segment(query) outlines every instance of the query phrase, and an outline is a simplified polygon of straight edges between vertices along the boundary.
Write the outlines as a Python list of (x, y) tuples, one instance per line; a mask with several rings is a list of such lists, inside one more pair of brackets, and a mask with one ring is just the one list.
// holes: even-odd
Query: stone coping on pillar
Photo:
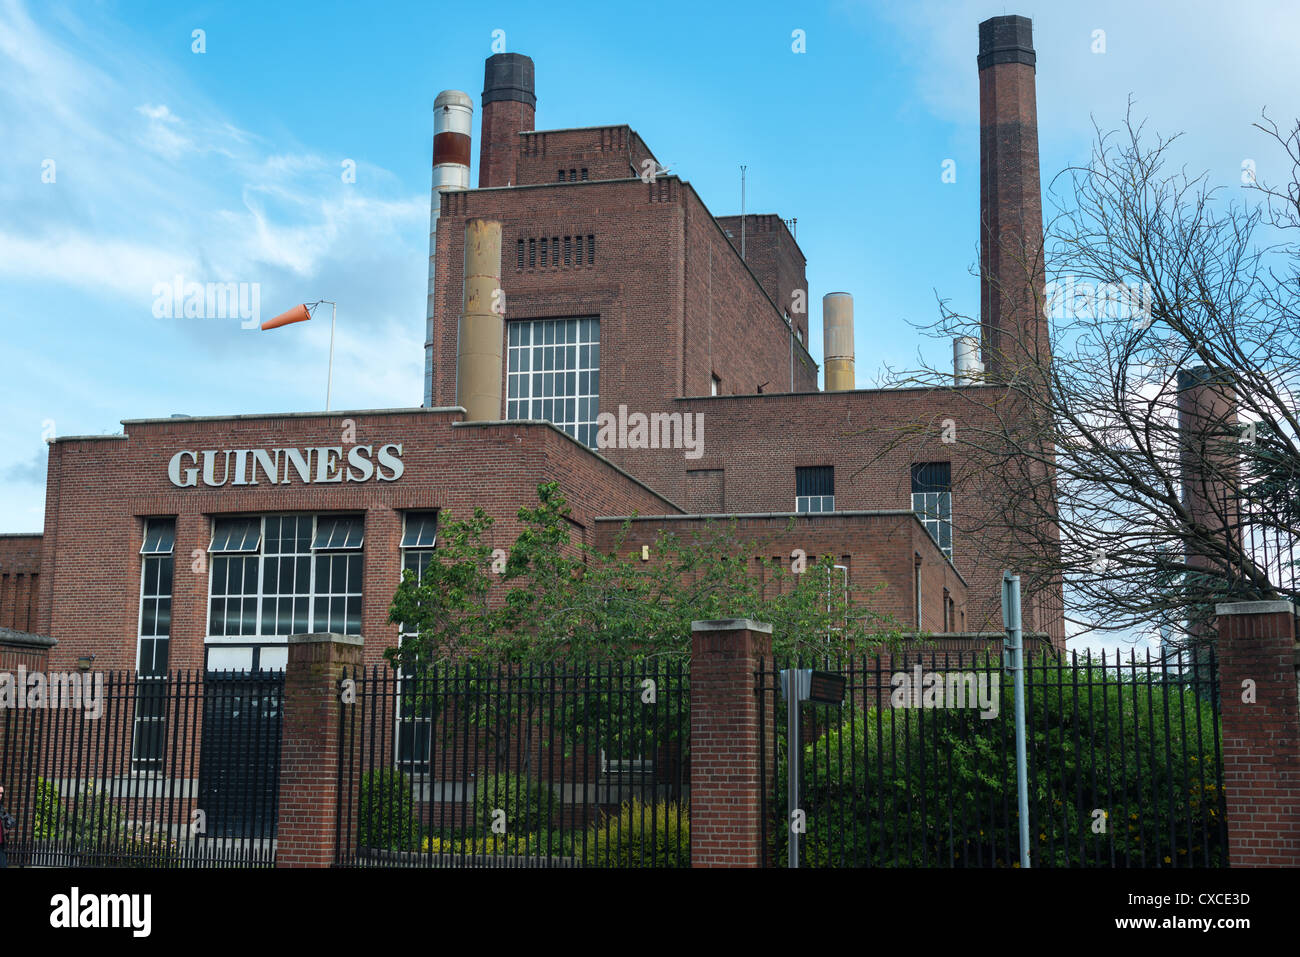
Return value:
[(1271, 600), (1267, 601), (1253, 601), (1216, 604), (1215, 609), (1216, 616), (1239, 615), (1258, 615), (1284, 613), (1297, 614), (1297, 609), (1294, 603), (1287, 600)]
[(763, 634), (772, 634), (772, 624), (760, 622), (745, 618), (735, 618), (733, 619), (699, 620), (692, 622), (692, 631), (733, 631), (746, 630)]
[(53, 637), (20, 631), (0, 626), (0, 645), (16, 647), (50, 648), (57, 644), (57, 639)]
[(288, 645), (327, 644), (333, 644), (348, 645), (360, 647), (364, 647), (364, 640), (362, 636), (346, 635), (335, 633), (311, 633), (288, 636)]

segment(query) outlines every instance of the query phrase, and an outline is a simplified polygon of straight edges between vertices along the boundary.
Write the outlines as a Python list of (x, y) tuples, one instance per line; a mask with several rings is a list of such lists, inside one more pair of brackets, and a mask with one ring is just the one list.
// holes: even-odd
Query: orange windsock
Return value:
[(260, 328), (265, 331), (293, 323), (309, 320), (311, 316), (305, 304), (299, 304), (291, 309), (263, 322)]

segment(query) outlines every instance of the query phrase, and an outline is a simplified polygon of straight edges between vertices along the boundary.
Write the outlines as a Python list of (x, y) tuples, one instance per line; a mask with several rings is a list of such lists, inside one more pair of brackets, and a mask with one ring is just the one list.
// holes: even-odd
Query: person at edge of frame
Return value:
[(7, 868), (6, 841), (8, 833), (16, 828), (17, 820), (4, 807), (3, 799), (5, 791), (4, 786), (0, 784), (0, 869)]

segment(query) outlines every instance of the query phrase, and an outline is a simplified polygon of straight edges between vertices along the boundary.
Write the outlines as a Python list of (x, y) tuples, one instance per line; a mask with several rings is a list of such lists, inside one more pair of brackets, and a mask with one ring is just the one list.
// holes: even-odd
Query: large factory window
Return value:
[(141, 603), (139, 625), (138, 661), (138, 681), (132, 752), (133, 771), (161, 771), (165, 736), (165, 678), (167, 673), (170, 632), (175, 518), (151, 518), (146, 521), (142, 548)]
[(208, 635), (216, 637), (267, 638), (301, 633), (330, 631), (360, 635), (363, 526), (362, 516), (273, 515), (261, 518), (217, 519), (211, 547)]
[(529, 419), (550, 421), (585, 445), (595, 446), (599, 397), (599, 320), (595, 318), (511, 321), (508, 328), (507, 415), (510, 419)]
[(941, 549), (948, 558), (952, 556), (951, 490), (950, 463), (946, 462), (920, 463), (912, 465), (912, 508)]
[(821, 513), (834, 511), (834, 466), (820, 466), (796, 468), (796, 513)]
[[(408, 684), (398, 692), (402, 703), (397, 720), (397, 762), (407, 771), (413, 773), (427, 773), (429, 769), (431, 720), (430, 706), (423, 689), (414, 675), (407, 671), (401, 675), (399, 680)], [(437, 512), (405, 512), (402, 542), (402, 571), (411, 570), (419, 580), (433, 560), (437, 527)], [(402, 624), (398, 641), (403, 642), (416, 635)]]

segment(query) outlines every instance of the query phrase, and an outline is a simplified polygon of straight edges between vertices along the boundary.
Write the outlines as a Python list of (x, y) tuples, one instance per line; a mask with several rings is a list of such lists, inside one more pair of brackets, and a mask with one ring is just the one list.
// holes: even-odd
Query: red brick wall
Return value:
[[(631, 410), (667, 410), (678, 395), (710, 395), (712, 373), (721, 375), (724, 392), (753, 392), (763, 382), (768, 393), (790, 389), (790, 334), (780, 314), (689, 185), (664, 176), (651, 185), (639, 181), (559, 183), (500, 191), (469, 191), (444, 195), (439, 223), (434, 334), (434, 403), (454, 406), (457, 330), (463, 297), (464, 225), (468, 218), (491, 218), (503, 222), (502, 282), (508, 319), (599, 316), (601, 323), (600, 409), (614, 412), (621, 403)], [(594, 234), (596, 252), (594, 265), (531, 267), (517, 268), (517, 240)], [(817, 370), (810, 357), (796, 344), (796, 388), (815, 390)]]
[[(704, 452), (699, 459), (687, 459), (683, 450), (625, 450), (609, 457), (676, 502), (691, 501), (687, 470), (721, 470), (726, 513), (791, 512), (795, 506), (795, 468), (835, 465), (835, 509), (841, 511), (911, 508), (911, 464), (936, 461), (951, 461), (953, 486), (954, 563), (970, 589), (965, 631), (1001, 631), (1000, 582), (1009, 536), (998, 508), (1000, 480), (982, 449), (1000, 425), (995, 408), (1003, 391), (990, 386), (961, 388), (876, 390), (798, 395), (731, 396), (682, 399), (673, 405), (684, 414), (703, 414)], [(1023, 579), (1027, 630), (1047, 632), (1058, 645), (1064, 641), (1059, 585), (1035, 587), (1027, 576)], [(948, 419), (955, 442), (944, 442)], [(910, 565), (898, 571), (910, 581)]]
[[(783, 219), (775, 214), (748, 214), (745, 218), (745, 261), (779, 309), (790, 312), (806, 346), (809, 334), (808, 289), (806, 277), (806, 260)], [(741, 216), (721, 216), (716, 218), (720, 226), (731, 233), (730, 242), (738, 252), (741, 248)], [(795, 290), (803, 290), (803, 310), (799, 315), (794, 312), (792, 295)]]
[(42, 536), (38, 534), (24, 535), (0, 534), (0, 628), (8, 628), (28, 632), (36, 631), (40, 617), (38, 604), (39, 594), (40, 557)]
[[(921, 555), (922, 595), (921, 631), (943, 632), (943, 592), (946, 587), (959, 611), (958, 628), (967, 602), (967, 586), (911, 512), (900, 514), (799, 516), (790, 528), (790, 517), (779, 515), (741, 518), (735, 524), (734, 534), (741, 542), (763, 542), (766, 556), (790, 570), (792, 550), (802, 548), (811, 567), (823, 554), (848, 567), (849, 584), (856, 598), (881, 613), (892, 615), (901, 631), (917, 631), (914, 594), (914, 556)], [(623, 542), (623, 554), (639, 556), (642, 545), (650, 546), (651, 561), (659, 532), (662, 528), (685, 540), (703, 529), (703, 521), (696, 518), (644, 518), (633, 519)], [(609, 519), (596, 521), (598, 547), (611, 551), (622, 532), (623, 520)], [(868, 592), (881, 584), (885, 587), (876, 595)], [(761, 577), (763, 570), (755, 567), (755, 575)]]
[(619, 180), (642, 176), (643, 161), (655, 158), (639, 136), (626, 125), (564, 130), (547, 130), (521, 134), (517, 141), (518, 155), (515, 185), (547, 184), (559, 182), (558, 173), (563, 168), (567, 180), (572, 169), (580, 176), (583, 168), (587, 169), (587, 180)]
[[(366, 519), (362, 634), (367, 638), (367, 661), (379, 661), (383, 649), (396, 641), (396, 629), (386, 621), (388, 601), (400, 581), (400, 509), (439, 508), (465, 518), (479, 504), (496, 519), (491, 541), (507, 548), (518, 534), (517, 509), (536, 502), (536, 485), (556, 479), (572, 504), (578, 539), (590, 538), (596, 514), (675, 512), (676, 508), (549, 425), (460, 426), (461, 411), (403, 410), (399, 412), (128, 422), (126, 439), (56, 441), (51, 452), (42, 584), (52, 600), (41, 630), (60, 639), (51, 656), (51, 668), (69, 668), (79, 654), (95, 653), (100, 669), (135, 668), (140, 588), (140, 548), (144, 516), (177, 516), (170, 658), (171, 668), (202, 668), (209, 582), (206, 565), (212, 514), (364, 510)], [(301, 485), (295, 475), (291, 485), (174, 488), (167, 479), (168, 459), (181, 449), (338, 446), (345, 418), (354, 419), (359, 444), (403, 443), (405, 472), (400, 481)], [(195, 549), (206, 558), (202, 574), (190, 570)]]
[[(1297, 669), (1299, 650), (1295, 609), (1289, 602), (1256, 602), (1218, 606), (1218, 650), (1222, 689), (1223, 786), (1226, 800), (1230, 866), (1236, 867), (1300, 867), (1300, 705), (1297, 694)], [(1243, 701), (1245, 681), (1253, 682), (1253, 702)]]

